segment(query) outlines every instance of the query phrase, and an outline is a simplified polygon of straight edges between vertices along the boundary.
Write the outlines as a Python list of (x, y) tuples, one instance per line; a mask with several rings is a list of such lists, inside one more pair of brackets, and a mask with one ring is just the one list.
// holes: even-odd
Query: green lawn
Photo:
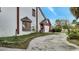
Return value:
[(18, 48), (25, 49), (27, 48), (30, 41), (34, 38), (42, 36), (54, 34), (52, 33), (31, 33), (31, 34), (19, 36), (6, 37), (0, 37), (0, 46), (3, 47)]
[(68, 39), (66, 40), (69, 42), (75, 44), (78, 46), (79, 46), (79, 40), (73, 39), (74, 40)]
[(71, 43), (75, 44), (79, 46), (79, 30), (77, 29), (72, 29), (72, 30), (68, 35), (68, 39), (67, 40)]

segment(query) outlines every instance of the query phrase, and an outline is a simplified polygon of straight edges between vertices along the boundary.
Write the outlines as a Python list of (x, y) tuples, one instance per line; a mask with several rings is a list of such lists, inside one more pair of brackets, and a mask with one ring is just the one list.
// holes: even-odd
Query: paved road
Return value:
[(69, 43), (67, 43), (66, 38), (67, 40), (67, 35), (65, 33), (61, 33), (57, 35), (50, 35), (46, 36), (33, 39), (30, 43), (27, 50), (34, 51), (68, 51), (79, 50), (79, 47), (76, 47), (76, 46)]

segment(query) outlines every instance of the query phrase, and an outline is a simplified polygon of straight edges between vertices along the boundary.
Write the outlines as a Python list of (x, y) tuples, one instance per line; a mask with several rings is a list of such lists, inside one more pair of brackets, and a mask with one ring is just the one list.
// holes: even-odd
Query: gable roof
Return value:
[(44, 18), (45, 20), (46, 18), (46, 17), (40, 7), (39, 8), (39, 9), (41, 13)]
[(40, 24), (47, 25), (51, 25), (51, 21), (50, 23), (49, 19), (44, 19), (44, 20), (40, 22)]
[(39, 23), (42, 24), (47, 25), (45, 24), (51, 25), (51, 24), (50, 20), (46, 17), (40, 7), (39, 8), (39, 9), (41, 13), (44, 18), (44, 20)]
[(30, 20), (27, 16), (23, 18), (22, 17), (21, 21), (32, 22), (31, 19)]

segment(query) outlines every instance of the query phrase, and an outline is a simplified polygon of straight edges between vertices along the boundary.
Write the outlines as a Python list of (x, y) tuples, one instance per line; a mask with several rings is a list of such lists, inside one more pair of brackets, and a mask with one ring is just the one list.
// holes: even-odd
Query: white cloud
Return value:
[(52, 7), (48, 7), (49, 10), (55, 15), (57, 15), (53, 8)]

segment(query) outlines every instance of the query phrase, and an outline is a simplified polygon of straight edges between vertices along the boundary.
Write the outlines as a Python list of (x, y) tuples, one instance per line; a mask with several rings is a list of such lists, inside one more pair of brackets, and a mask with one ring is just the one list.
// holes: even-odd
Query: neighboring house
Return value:
[(68, 20), (57, 20), (56, 23), (57, 26), (62, 26), (70, 23), (69, 22)]
[(56, 26), (61, 26), (61, 21), (60, 20), (56, 20)]
[(51, 28), (51, 24), (50, 20), (46, 17), (40, 8), (39, 9), (41, 13), (44, 18), (40, 23), (40, 32), (50, 32)]
[(61, 20), (61, 24), (62, 26), (67, 24), (68, 26), (69, 22), (68, 20)]
[(68, 31), (67, 28), (68, 28), (67, 25), (70, 26), (70, 24), (68, 20), (60, 19), (62, 20), (56, 20), (56, 26), (58, 26), (62, 27), (62, 32), (67, 32)]
[(51, 21), (50, 23), (49, 19), (44, 19), (44, 20), (40, 22), (41, 31), (44, 32), (49, 32), (51, 29)]
[(40, 21), (41, 23), (44, 19), (44, 17), (41, 12), (41, 8), (37, 7), (39, 8), (33, 7), (1, 7), (0, 10), (0, 35), (1, 37), (8, 36), (12, 36), (16, 34), (20, 35), (32, 33), (34, 30), (37, 31), (35, 30), (40, 31), (41, 27), (40, 29)]

